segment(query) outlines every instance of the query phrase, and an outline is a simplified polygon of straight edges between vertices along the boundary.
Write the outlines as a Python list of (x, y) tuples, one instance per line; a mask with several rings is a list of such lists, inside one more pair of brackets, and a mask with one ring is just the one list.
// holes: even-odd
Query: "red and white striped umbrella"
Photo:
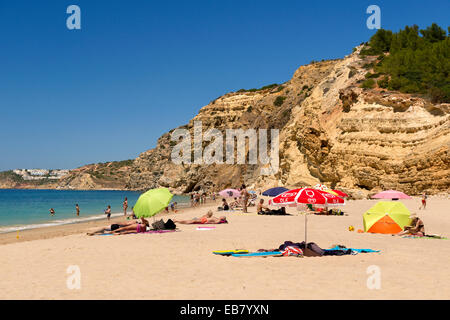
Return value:
[(327, 204), (329, 204), (340, 205), (345, 204), (345, 200), (339, 197), (334, 194), (327, 192), (329, 191), (316, 190), (320, 193), (327, 199)]
[[(287, 191), (268, 201), (270, 205), (285, 206), (296, 206), (300, 204), (324, 205), (343, 204), (346, 202), (341, 198), (335, 195), (322, 190), (309, 188), (301, 188)], [(307, 244), (307, 216), (305, 213), (305, 244)]]
[(331, 191), (333, 191), (339, 195), (337, 196), (344, 197), (349, 197), (349, 195), (339, 190), (334, 189)]
[(343, 204), (345, 200), (332, 194), (321, 190), (309, 188), (302, 188), (300, 189), (295, 189), (287, 191), (270, 200), (269, 204), (273, 205), (284, 206), (299, 204), (311, 204), (315, 205), (322, 204), (322, 205), (329, 204)]

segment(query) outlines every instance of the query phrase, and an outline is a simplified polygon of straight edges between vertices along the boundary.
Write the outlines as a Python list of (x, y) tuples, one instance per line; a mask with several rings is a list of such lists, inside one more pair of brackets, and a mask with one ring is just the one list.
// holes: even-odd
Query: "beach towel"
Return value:
[(305, 247), (305, 243), (304, 241), (299, 243), (294, 243), (291, 241), (286, 241), (281, 245), (277, 248), (281, 251), (283, 251), (286, 247), (290, 246), (297, 247), (303, 250), (303, 255), (308, 257), (315, 256), (322, 256), (324, 253), (323, 249), (319, 247), (316, 243), (312, 242), (308, 243)]
[(233, 254), (245, 254), (250, 252), (247, 250), (241, 249), (237, 249), (235, 250), (227, 250), (217, 251), (213, 251), (213, 253), (217, 255), (230, 256)]
[(289, 256), (302, 257), (303, 255), (303, 251), (299, 247), (291, 246), (287, 246), (282, 253), (283, 256)]
[(207, 230), (212, 230), (216, 228), (217, 227), (210, 226), (212, 227), (197, 227), (196, 230), (204, 231)]
[(359, 253), (357, 251), (353, 251), (350, 249), (340, 248), (338, 249), (325, 249), (324, 252), (324, 256), (334, 256), (351, 255), (355, 255)]
[(336, 246), (330, 249), (326, 249), (323, 251), (329, 252), (333, 251), (342, 250), (347, 251), (345, 250), (350, 250), (356, 253), (352, 253), (352, 254), (363, 253), (369, 253), (380, 252), (380, 250), (366, 249), (362, 249), (348, 248), (340, 246)]
[(142, 233), (148, 234), (161, 233), (179, 232), (178, 231), (180, 230), (176, 230), (172, 229), (170, 230), (150, 230)]
[(269, 211), (261, 211), (256, 214), (261, 215), (267, 215), (284, 216), (291, 216), (291, 214), (285, 213), (281, 213)]
[(436, 235), (428, 235), (422, 236), (408, 235), (404, 235), (406, 236), (402, 236), (402, 238), (423, 239), (435, 239), (448, 240), (448, 238)]
[[(150, 231), (142, 232), (140, 233), (144, 234), (148, 234), (163, 233), (173, 232), (177, 232), (180, 230), (148, 230)], [(103, 236), (108, 236), (115, 235), (112, 233), (104, 233), (102, 234), (98, 234), (96, 235)], [(131, 234), (138, 234), (137, 232), (135, 233), (128, 233)]]
[(271, 251), (269, 252), (258, 252), (250, 253), (236, 254), (232, 254), (233, 257), (261, 257), (278, 256), (282, 256), (282, 252), (280, 251)]

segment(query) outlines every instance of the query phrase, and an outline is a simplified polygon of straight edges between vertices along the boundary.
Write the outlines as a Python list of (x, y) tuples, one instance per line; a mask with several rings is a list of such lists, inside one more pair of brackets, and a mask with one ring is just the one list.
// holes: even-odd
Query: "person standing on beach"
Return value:
[(80, 214), (80, 209), (78, 204), (77, 203), (75, 207), (76, 209), (76, 215), (79, 216)]
[(128, 201), (126, 196), (123, 202), (124, 216), (125, 216), (127, 215)]
[(247, 190), (246, 191), (246, 186), (243, 184), (241, 188), (241, 193), (243, 200), (243, 212), (246, 213), (247, 213), (247, 206), (250, 194), (249, 196), (249, 194)]
[(191, 207), (194, 207), (194, 196), (192, 192), (190, 196)]
[(51, 216), (54, 216), (55, 215), (55, 211), (54, 208), (51, 208), (50, 211)]
[(111, 207), (109, 204), (107, 208), (104, 212), (107, 216), (107, 219), (110, 220), (111, 212)]
[(199, 206), (200, 196), (198, 192), (195, 192), (194, 197), (194, 207), (195, 207)]
[(426, 204), (427, 196), (425, 192), (422, 195), (421, 203), (421, 207), (418, 208), (420, 209), (424, 209), (425, 211), (426, 207)]
[(203, 192), (202, 195), (202, 203), (205, 204), (206, 202), (206, 192)]

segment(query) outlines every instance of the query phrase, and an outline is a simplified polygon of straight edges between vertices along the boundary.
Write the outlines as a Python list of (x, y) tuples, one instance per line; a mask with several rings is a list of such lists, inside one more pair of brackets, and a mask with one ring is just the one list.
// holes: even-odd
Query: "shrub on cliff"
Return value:
[[(379, 62), (374, 66), (374, 70), (378, 73), (388, 75), (390, 79), (387, 86), (391, 90), (396, 90), (407, 93), (417, 93), (427, 95), (434, 103), (445, 102), (450, 102), (450, 38), (444, 29), (434, 23), (421, 31), (417, 25), (407, 26), (404, 29), (394, 33), (381, 29), (371, 38), (367, 46), (361, 50), (361, 55), (376, 55), (384, 53), (390, 53), (382, 58), (378, 57)], [(385, 88), (385, 80), (381, 83)]]
[(284, 102), (286, 98), (285, 96), (278, 96), (274, 101), (274, 105), (279, 107), (279, 106), (283, 105)]
[(375, 80), (373, 79), (369, 79), (365, 81), (361, 84), (361, 88), (367, 89), (371, 89), (372, 88), (375, 86)]

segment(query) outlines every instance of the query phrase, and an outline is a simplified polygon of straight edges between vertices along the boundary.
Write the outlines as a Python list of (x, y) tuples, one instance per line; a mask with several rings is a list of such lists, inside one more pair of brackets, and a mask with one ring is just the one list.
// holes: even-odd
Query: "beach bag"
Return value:
[(288, 256), (303, 257), (303, 251), (299, 247), (293, 246), (287, 246), (282, 253), (283, 256)]
[(176, 226), (174, 222), (170, 219), (168, 219), (168, 220), (164, 225), (164, 229), (171, 230), (176, 229)]
[(310, 257), (323, 256), (325, 251), (322, 249), (316, 244), (312, 242), (310, 244), (309, 242), (304, 250), (304, 256)]
[(156, 230), (163, 230), (165, 227), (163, 219), (160, 220), (153, 223), (152, 224), (153, 229)]

